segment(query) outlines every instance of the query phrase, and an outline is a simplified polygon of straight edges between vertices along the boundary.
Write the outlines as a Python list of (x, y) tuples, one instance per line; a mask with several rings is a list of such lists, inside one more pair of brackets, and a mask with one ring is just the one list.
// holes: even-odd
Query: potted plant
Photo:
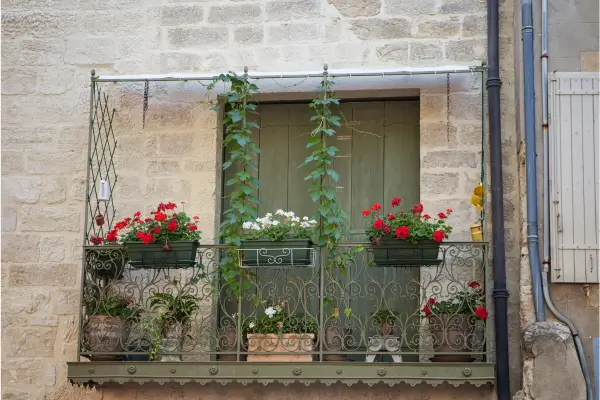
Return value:
[[(155, 333), (154, 336), (153, 350), (151, 352), (152, 359), (156, 355), (158, 347), (163, 352), (174, 352), (181, 351), (184, 339), (191, 329), (191, 321), (195, 313), (198, 309), (198, 299), (195, 295), (187, 294), (181, 294), (175, 295), (168, 293), (154, 293), (150, 300), (150, 307), (152, 311), (156, 311), (157, 315), (154, 320), (160, 336)], [(181, 361), (180, 356), (163, 356), (160, 361)]]
[(372, 205), (369, 209), (362, 212), (367, 222), (366, 234), (372, 246), (375, 265), (381, 266), (394, 265), (426, 265), (437, 264), (442, 261), (438, 259), (440, 244), (447, 238), (452, 229), (447, 223), (447, 219), (452, 212), (451, 208), (439, 213), (436, 219), (424, 212), (423, 204), (415, 204), (408, 213), (401, 211), (396, 213), (395, 208), (400, 206), (401, 198), (397, 197), (392, 200), (392, 211), (384, 216), (381, 205), (377, 203)]
[(311, 238), (318, 222), (307, 217), (299, 218), (291, 211), (280, 210), (275, 211), (275, 215), (268, 213), (263, 217), (251, 222), (243, 222), (243, 239), (241, 244), (243, 253), (243, 266), (291, 265), (298, 266), (313, 264), (312, 256), (312, 243)]
[[(476, 341), (475, 331), (478, 321), (484, 322), (487, 317), (488, 313), (485, 307), (485, 301), (483, 288), (479, 282), (474, 281), (467, 284), (465, 289), (457, 292), (445, 300), (438, 301), (434, 298), (429, 299), (423, 309), (423, 316), (428, 319), (429, 330), (432, 335), (434, 351), (441, 353), (466, 352), (472, 351), (473, 345)], [(436, 354), (431, 360), (437, 362), (468, 362), (474, 360), (469, 354)]]
[(372, 314), (374, 322), (379, 325), (379, 335), (382, 337), (392, 336), (394, 333), (394, 328), (396, 320), (396, 315), (393, 311), (386, 309), (382, 309)]
[(107, 277), (113, 279), (121, 279), (128, 259), (122, 250), (117, 247), (104, 247), (104, 243), (112, 244), (116, 244), (117, 238), (116, 234), (112, 230), (104, 238), (97, 235), (92, 235), (89, 240), (95, 247), (86, 252), (86, 263), (91, 269), (97, 277)]
[(111, 233), (118, 237), (121, 243), (126, 246), (131, 266), (141, 268), (160, 268), (165, 267), (184, 268), (196, 265), (196, 255), (199, 244), (200, 234), (198, 227), (198, 216), (190, 217), (184, 212), (175, 212), (177, 205), (171, 202), (159, 204), (156, 211), (152, 211), (150, 217), (143, 217), (139, 211), (134, 214), (133, 218), (127, 217), (117, 223)]
[[(91, 352), (123, 352), (125, 344), (129, 337), (131, 324), (139, 321), (141, 310), (133, 301), (130, 297), (120, 294), (103, 297), (95, 296), (85, 299), (85, 314), (87, 317), (84, 328), (84, 347)], [(98, 360), (112, 360), (119, 359), (119, 356), (111, 355), (92, 355), (89, 359)]]
[[(310, 353), (313, 349), (318, 327), (316, 319), (311, 316), (303, 314), (290, 314), (286, 302), (270, 306), (266, 308), (263, 315), (257, 318), (251, 318), (246, 321), (244, 328), (248, 342), (248, 351), (247, 362), (312, 362), (312, 357)], [(278, 354), (254, 354), (256, 353), (280, 353)]]

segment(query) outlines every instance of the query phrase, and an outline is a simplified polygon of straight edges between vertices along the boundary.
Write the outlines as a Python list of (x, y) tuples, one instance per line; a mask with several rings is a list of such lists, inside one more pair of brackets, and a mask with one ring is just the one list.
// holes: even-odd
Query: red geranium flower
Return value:
[(95, 245), (98, 245), (103, 243), (104, 239), (98, 236), (93, 236), (90, 238), (90, 242)]
[(424, 208), (423, 204), (418, 203), (414, 205), (411, 211), (414, 213), (419, 214), (423, 212)]
[(195, 231), (199, 228), (195, 225), (190, 225), (189, 227), (189, 231)]
[(141, 232), (137, 232), (136, 235), (136, 237), (143, 241), (143, 243), (147, 245), (148, 244), (154, 240), (154, 238), (152, 234)]
[(382, 232), (385, 234), (389, 234), (391, 231), (389, 224), (384, 224), (383, 229), (382, 227)]
[(151, 218), (147, 218), (143, 221), (145, 222), (149, 222), (153, 220)]
[(200, 218), (198, 216), (194, 216), (193, 218), (194, 220), (198, 220)]
[(473, 289), (479, 288), (481, 286), (479, 282), (475, 281), (473, 281), (469, 283), (468, 286)]
[(402, 199), (400, 197), (396, 197), (392, 199), (392, 207), (396, 207), (400, 205)]
[(439, 214), (438, 212), (438, 217), (441, 219), (446, 219), (447, 217), (447, 215), (445, 213), (441, 212)]
[(453, 210), (449, 208), (449, 209), (446, 210), (447, 214), (451, 214), (453, 211)]
[(445, 232), (442, 230), (437, 230), (433, 232), (433, 240), (438, 243), (442, 242), (446, 237)]
[(387, 218), (389, 220), (394, 220), (396, 217), (397, 216), (393, 213), (388, 213)]
[(373, 225), (374, 229), (381, 229), (383, 227), (384, 223), (382, 219), (378, 218)]
[(166, 211), (166, 206), (165, 204), (161, 202), (157, 207), (157, 211)]
[(436, 300), (433, 298), (429, 298), (428, 303), (428, 304), (432, 305), (435, 304)]
[(371, 208), (373, 211), (377, 211), (381, 210), (381, 205), (378, 203), (376, 203), (372, 205)]
[(177, 230), (178, 226), (178, 225), (176, 220), (171, 220), (168, 225), (166, 230), (173, 231)]
[(153, 233), (159, 234), (161, 231), (161, 227), (160, 225), (158, 226), (152, 227), (152, 229), (151, 229)]
[(109, 242), (116, 242), (118, 239), (117, 231), (114, 229), (107, 234), (106, 239)]
[(406, 226), (401, 226), (396, 229), (396, 236), (400, 239), (405, 240), (408, 238), (409, 234), (409, 228)]
[(175, 203), (169, 202), (165, 205), (165, 208), (168, 210), (173, 210), (177, 207)]
[(432, 217), (428, 214), (425, 214), (421, 217), (425, 220), (427, 220), (431, 218)]
[(134, 217), (140, 217), (141, 216), (141, 212), (139, 211), (137, 211), (134, 215)]
[(363, 217), (364, 215), (365, 217), (370, 215), (370, 211), (368, 210), (363, 210), (362, 213)]
[(154, 217), (155, 222), (156, 221), (160, 221), (163, 222), (167, 220), (167, 215), (165, 213), (161, 212), (157, 212)]
[(424, 312), (426, 316), (428, 316), (432, 313), (431, 312), (428, 306), (426, 306), (428, 305), (424, 306), (423, 311)]
[(475, 310), (475, 314), (481, 319), (486, 319), (486, 318), (488, 315), (488, 313), (485, 307), (483, 306), (478, 306)]

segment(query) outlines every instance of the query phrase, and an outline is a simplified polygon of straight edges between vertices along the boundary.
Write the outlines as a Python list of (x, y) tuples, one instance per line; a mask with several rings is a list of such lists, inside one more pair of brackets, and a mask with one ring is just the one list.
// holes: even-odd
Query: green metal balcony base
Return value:
[(223, 384), (230, 383), (280, 383), (286, 385), (296, 382), (308, 384), (321, 383), (328, 385), (340, 383), (350, 386), (357, 383), (374, 384), (383, 383), (391, 386), (402, 383), (414, 386), (423, 383), (434, 386), (446, 382), (453, 385), (469, 384), (479, 386), (495, 382), (495, 364), (487, 363), (376, 363), (352, 362), (273, 363), (231, 362), (70, 362), (68, 366), (68, 377), (71, 382), (79, 384), (95, 383), (99, 384), (136, 382), (140, 384), (145, 383), (156, 383), (163, 384), (171, 382), (204, 384), (214, 382)]

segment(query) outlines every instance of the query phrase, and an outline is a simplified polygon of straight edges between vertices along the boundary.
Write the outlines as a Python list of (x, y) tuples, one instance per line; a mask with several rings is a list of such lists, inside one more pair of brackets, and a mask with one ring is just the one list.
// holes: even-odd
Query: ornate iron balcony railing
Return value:
[[(237, 380), (272, 380), (281, 374), (280, 380), (301, 378), (296, 367), (311, 379), (326, 378), (311, 369), (334, 365), (330, 379), (342, 381), (347, 370), (353, 379), (366, 378), (372, 368), (375, 380), (411, 381), (414, 371), (420, 371), (414, 380), (493, 382), (493, 360), (490, 342), (493, 332), (487, 311), (489, 286), (486, 282), (486, 242), (445, 243), (441, 246), (437, 262), (415, 263), (413, 259), (405, 265), (381, 266), (373, 262), (372, 246), (365, 244), (346, 244), (337, 249), (352, 255), (337, 265), (325, 251), (315, 250), (315, 261), (306, 266), (283, 266), (276, 262), (272, 266), (241, 269), (233, 286), (219, 275), (219, 263), (236, 251), (221, 245), (200, 245), (194, 266), (132, 267), (125, 248), (117, 246), (85, 246), (78, 361), (69, 365), (69, 378), (75, 381), (135, 380), (138, 371), (154, 371), (144, 379), (187, 380)], [(113, 369), (100, 374), (81, 358), (111, 363)], [(203, 376), (179, 376), (171, 371), (193, 362), (192, 370)], [(288, 372), (271, 368), (274, 364), (290, 367)], [(121, 371), (124, 377), (116, 378), (113, 371)], [(367, 369), (353, 368), (354, 361)]]

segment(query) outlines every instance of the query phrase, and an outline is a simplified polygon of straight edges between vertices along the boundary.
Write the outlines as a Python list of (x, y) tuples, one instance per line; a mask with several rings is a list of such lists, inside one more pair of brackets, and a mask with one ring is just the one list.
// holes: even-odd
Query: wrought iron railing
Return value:
[(334, 263), (324, 251), (316, 250), (315, 265), (307, 267), (273, 266), (241, 269), (234, 286), (219, 276), (219, 264), (236, 252), (224, 246), (216, 245), (200, 246), (194, 266), (132, 267), (125, 248), (117, 246), (91, 246), (85, 248), (79, 356), (95, 360), (229, 362), (288, 361), (308, 362), (349, 361), (376, 362), (490, 362), (488, 339), (491, 328), (486, 316), (486, 244), (475, 243), (446, 243), (441, 246), (437, 263), (403, 266), (377, 266), (370, 245), (352, 244), (341, 246), (337, 250), (354, 255), (341, 265)]

